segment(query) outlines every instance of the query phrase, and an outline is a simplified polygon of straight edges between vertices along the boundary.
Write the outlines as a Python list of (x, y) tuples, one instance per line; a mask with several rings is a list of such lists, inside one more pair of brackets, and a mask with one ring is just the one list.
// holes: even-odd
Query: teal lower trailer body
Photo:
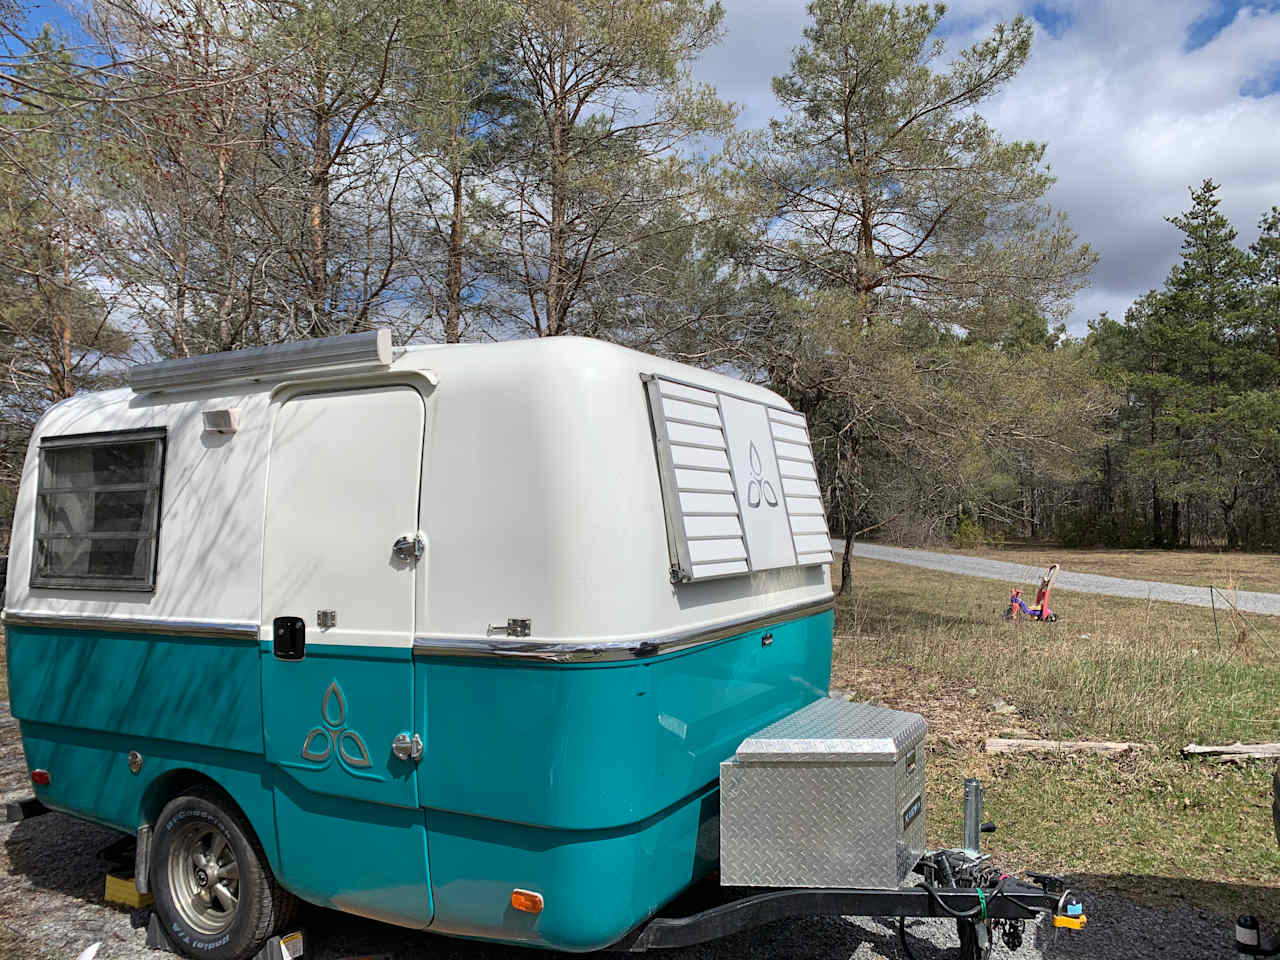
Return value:
[[(51, 773), (36, 795), (47, 805), (130, 833), (153, 818), (175, 789), (200, 778), (218, 784), (244, 813), (281, 885), (308, 901), (402, 925), (453, 935), (576, 951), (594, 950), (616, 942), (714, 867), (718, 858), (718, 767), (750, 733), (828, 693), (833, 615), (827, 610), (671, 652), (606, 662), (553, 662), (429, 653), (414, 656), (317, 648), (288, 697), (278, 696), (271, 652), (253, 642), (10, 623), (6, 630), (13, 714), (20, 720), (29, 765)], [(386, 736), (401, 725), (421, 732), (423, 751), (415, 769), (393, 754)], [(514, 889), (540, 894), (544, 906), (536, 915), (512, 907)], [(302, 725), (299, 736), (281, 719), (304, 710)], [(129, 764), (131, 751), (142, 758), (136, 773)]]
[[(436, 931), (578, 951), (598, 949), (614, 942), (714, 867), (719, 857), (719, 766), (753, 731), (828, 694), (833, 616), (829, 610), (670, 654), (601, 663), (506, 662), (495, 658), (418, 657), (416, 690), (426, 708), (426, 751), (418, 772), (420, 796), (427, 810)], [(511, 909), (511, 893), (516, 887), (542, 894), (545, 909), (536, 917)]]

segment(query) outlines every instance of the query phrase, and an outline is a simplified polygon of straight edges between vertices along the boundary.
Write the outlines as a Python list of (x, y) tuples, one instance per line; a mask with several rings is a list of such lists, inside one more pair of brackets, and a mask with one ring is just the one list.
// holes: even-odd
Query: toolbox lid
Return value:
[(893, 710), (884, 707), (826, 697), (767, 726), (742, 742), (735, 753), (739, 763), (790, 761), (829, 761), (842, 762), (865, 761), (891, 763), (903, 752), (923, 739), (927, 728), (924, 718), (917, 714)]

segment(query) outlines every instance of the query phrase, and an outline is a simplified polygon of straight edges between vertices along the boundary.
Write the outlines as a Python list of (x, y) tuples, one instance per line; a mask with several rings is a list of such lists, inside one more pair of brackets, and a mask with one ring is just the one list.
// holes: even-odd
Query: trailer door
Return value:
[(278, 838), (285, 886), (309, 900), (400, 924), (425, 926), (431, 918), (424, 817), (418, 803), (414, 759), (392, 750), (397, 735), (414, 733), (412, 647), (418, 562), (395, 541), (416, 535), (425, 405), (416, 389), (397, 387), (303, 394), (276, 406), (271, 447), (264, 538), (262, 689), (265, 753), (273, 771)]

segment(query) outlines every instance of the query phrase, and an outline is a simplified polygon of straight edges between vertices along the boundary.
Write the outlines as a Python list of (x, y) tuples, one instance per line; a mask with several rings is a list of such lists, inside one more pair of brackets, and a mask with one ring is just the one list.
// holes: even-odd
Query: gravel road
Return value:
[[(1044, 568), (974, 557), (858, 542), (854, 547), (854, 557), (898, 563), (1009, 583), (1035, 584), (1044, 573)], [(1059, 571), (1054, 584), (1056, 589), (1121, 597), (1177, 603), (1211, 607), (1210, 590), (1206, 587), (1119, 578), (1085, 573), (1074, 573), (1064, 569)], [(1228, 596), (1240, 611), (1280, 616), (1280, 594), (1243, 591), (1234, 591)], [(834, 542), (837, 551), (844, 550), (843, 540)], [(1218, 591), (1218, 604), (1225, 606), (1222, 591)]]

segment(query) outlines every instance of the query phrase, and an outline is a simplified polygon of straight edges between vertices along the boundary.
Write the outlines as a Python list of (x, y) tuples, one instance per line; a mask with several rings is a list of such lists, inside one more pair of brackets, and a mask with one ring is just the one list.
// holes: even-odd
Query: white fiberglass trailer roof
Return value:
[[(420, 637), (482, 641), (511, 617), (530, 620), (530, 642), (625, 641), (729, 622), (776, 609), (817, 604), (830, 597), (828, 544), (802, 423), (781, 397), (766, 388), (601, 342), (575, 338), (396, 348), (383, 335), (370, 355), (323, 362), (236, 365), (248, 352), (193, 359), (191, 367), (140, 368), (135, 387), (81, 395), (57, 404), (40, 420), (28, 452), (13, 528), (6, 607), (15, 613), (120, 618), (142, 622), (262, 623), (262, 543), (273, 417), (290, 396), (398, 383), (418, 389), (426, 402), (419, 521), (426, 548), (420, 567), (415, 633)], [(147, 594), (32, 587), (30, 580), (39, 450), (45, 438), (147, 428), (166, 429), (164, 476), (154, 590)], [(734, 499), (765, 507), (773, 526), (752, 549), (747, 509), (699, 510), (699, 505)], [(317, 524), (330, 512), (357, 509), (361, 491), (334, 490), (331, 499), (313, 505)], [(717, 435), (749, 438), (736, 471), (711, 468), (731, 453)], [(205, 413), (233, 410), (238, 426), (233, 434), (206, 430)], [(364, 434), (334, 435), (353, 457), (362, 456)], [(361, 571), (349, 573), (357, 589)]]

